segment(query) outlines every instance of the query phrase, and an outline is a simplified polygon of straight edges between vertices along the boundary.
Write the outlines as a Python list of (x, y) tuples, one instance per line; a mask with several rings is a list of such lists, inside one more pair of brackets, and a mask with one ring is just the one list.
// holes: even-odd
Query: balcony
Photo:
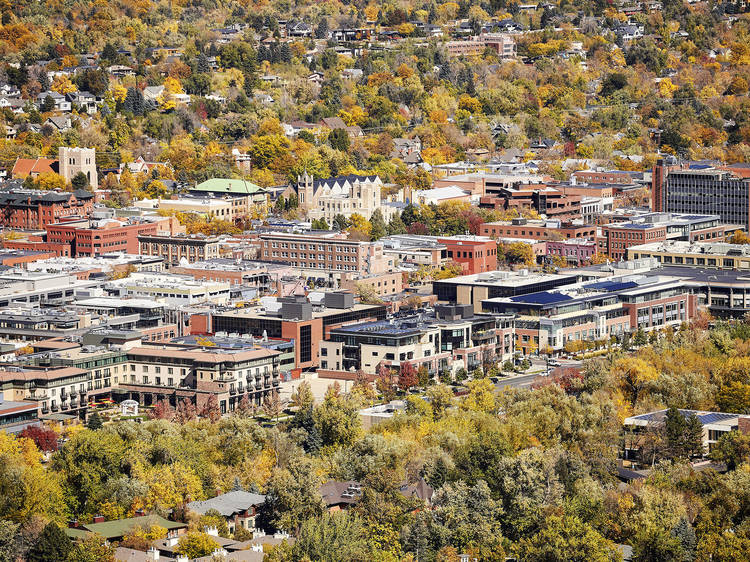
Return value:
[(77, 399), (73, 398), (72, 397), (70, 404), (70, 408), (73, 409), (77, 408), (78, 407), (78, 403)]
[(260, 390), (262, 387), (262, 383), (259, 381), (257, 381), (254, 386), (256, 390)]
[(44, 405), (41, 410), (42, 414), (46, 414), (49, 413), (50, 410), (48, 406)]
[(234, 395), (238, 392), (237, 391), (234, 387), (230, 387), (229, 391), (230, 395)]
[(280, 385), (280, 381), (279, 379), (275, 379), (272, 381), (272, 385), (275, 387), (278, 387)]
[(60, 407), (58, 406), (60, 405), (54, 404), (51, 406), (51, 410), (54, 412), (55, 412), (59, 411)]

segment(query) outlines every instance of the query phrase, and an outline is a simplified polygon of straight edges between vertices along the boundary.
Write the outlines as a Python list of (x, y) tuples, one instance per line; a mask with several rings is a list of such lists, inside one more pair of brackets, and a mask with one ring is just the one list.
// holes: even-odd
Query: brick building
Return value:
[(220, 238), (215, 236), (195, 235), (182, 235), (178, 236), (164, 235), (154, 232), (141, 234), (138, 239), (140, 243), (140, 251), (141, 255), (158, 256), (163, 258), (168, 266), (177, 266), (183, 258), (189, 263), (193, 263), (205, 260), (215, 259), (219, 257)]
[(367, 242), (345, 239), (343, 235), (332, 233), (313, 235), (301, 235), (281, 233), (260, 234), (261, 248), (260, 259), (288, 264), (305, 270), (334, 272), (359, 272), (364, 275), (378, 274), (388, 271), (393, 260), (383, 253), (383, 244), (379, 242)]
[(728, 234), (742, 227), (735, 225), (722, 224), (720, 217), (716, 215), (688, 215), (665, 213), (650, 213), (634, 218), (630, 221), (605, 224), (601, 228), (601, 236), (598, 240), (599, 251), (608, 254), (613, 260), (625, 259), (629, 247), (667, 240), (703, 241), (722, 242)]
[(531, 220), (522, 218), (518, 218), (510, 221), (500, 221), (482, 224), (480, 230), (482, 235), (494, 238), (517, 238), (537, 240), (552, 240), (594, 238), (597, 234), (597, 228), (593, 225), (579, 225), (568, 222), (554, 221)]
[(515, 210), (521, 213), (525, 211), (532, 210), (553, 219), (570, 220), (579, 216), (582, 196), (574, 194), (567, 194), (563, 191), (543, 184), (518, 184), (512, 187), (501, 188), (480, 198), (480, 207), (502, 210)]
[(86, 217), (91, 213), (95, 197), (93, 193), (83, 190), (72, 192), (43, 191), (22, 189), (18, 190), (0, 192), (0, 223), (3, 227), (24, 230), (42, 230), (48, 225), (67, 217)]
[(464, 236), (438, 237), (436, 241), (446, 247), (448, 261), (456, 262), (462, 266), (464, 274), (473, 274), (497, 270), (497, 245), (495, 241), (487, 237), (466, 235)]
[(47, 243), (55, 245), (66, 245), (70, 247), (70, 256), (97, 256), (103, 254), (115, 252), (122, 252), (130, 254), (139, 254), (138, 236), (148, 234), (156, 234), (160, 225), (156, 222), (138, 222), (126, 223), (112, 218), (98, 221), (81, 221), (61, 222), (47, 226)]

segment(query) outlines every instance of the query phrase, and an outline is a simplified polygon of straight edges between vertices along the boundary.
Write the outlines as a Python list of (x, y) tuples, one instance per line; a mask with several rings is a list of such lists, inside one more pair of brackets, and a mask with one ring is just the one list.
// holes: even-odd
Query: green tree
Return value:
[(266, 499), (260, 510), (257, 525), (264, 530), (274, 530), (281, 529), (291, 532), (296, 531), (304, 521), (310, 518), (321, 516), (324, 512), (325, 506), (319, 492), (321, 481), (309, 458), (301, 457), (294, 457), (286, 468), (278, 468), (274, 469), (266, 486)]
[(115, 545), (107, 544), (102, 537), (94, 534), (88, 534), (85, 538), (74, 546), (68, 555), (66, 562), (115, 562)]
[(219, 544), (210, 535), (201, 532), (191, 531), (179, 539), (178, 545), (175, 549), (175, 553), (184, 555), (191, 559), (207, 556), (213, 553), (213, 551), (219, 548)]
[(555, 515), (545, 518), (542, 529), (527, 538), (522, 539), (519, 546), (520, 559), (529, 562), (611, 562), (618, 559), (619, 555), (614, 544), (603, 536), (590, 525), (573, 516), (559, 516)]
[(344, 152), (348, 151), (350, 144), (350, 139), (348, 134), (345, 129), (338, 128), (331, 131), (328, 137), (328, 142), (331, 147), (337, 150)]
[(39, 109), (43, 112), (50, 112), (54, 110), (55, 106), (54, 99), (49, 95), (44, 98), (44, 99)]
[(380, 209), (376, 209), (373, 213), (370, 219), (371, 229), (370, 234), (371, 240), (378, 240), (383, 237), (387, 235), (387, 227)]
[(319, 219), (313, 219), (311, 222), (311, 230), (329, 230), (330, 228), (324, 217)]
[(0, 562), (13, 562), (16, 558), (18, 537), (18, 533), (20, 525), (8, 520), (0, 520)]
[(324, 562), (337, 562), (341, 560), (367, 560), (369, 552), (367, 537), (367, 530), (363, 520), (358, 515), (348, 512), (339, 512), (335, 513), (326, 513), (321, 517), (310, 518), (303, 522), (292, 550), (295, 560), (312, 560)]
[(324, 445), (343, 446), (351, 445), (362, 433), (361, 420), (359, 414), (359, 404), (348, 396), (344, 396), (332, 387), (327, 391), (322, 404), (316, 407), (313, 412), (313, 418)]
[(61, 528), (55, 523), (51, 522), (46, 525), (35, 543), (29, 551), (27, 555), (28, 562), (41, 562), (64, 561), (73, 548), (73, 544)]
[(97, 412), (93, 412), (88, 418), (86, 423), (86, 427), (90, 430), (97, 430), (102, 428), (103, 424), (102, 420), (100, 416)]
[(334, 218), (333, 222), (335, 229), (341, 231), (345, 230), (350, 226), (350, 222), (345, 216), (341, 214), (337, 214)]
[(73, 189), (85, 189), (89, 186), (89, 182), (87, 176), (83, 172), (79, 172), (72, 178), (71, 182)]
[(683, 551), (680, 539), (663, 529), (651, 526), (642, 529), (637, 533), (633, 541), (633, 562), (681, 562), (683, 559)]
[(731, 431), (723, 434), (711, 450), (710, 458), (716, 462), (725, 463), (730, 471), (736, 470), (739, 465), (750, 460), (750, 435), (737, 431)]

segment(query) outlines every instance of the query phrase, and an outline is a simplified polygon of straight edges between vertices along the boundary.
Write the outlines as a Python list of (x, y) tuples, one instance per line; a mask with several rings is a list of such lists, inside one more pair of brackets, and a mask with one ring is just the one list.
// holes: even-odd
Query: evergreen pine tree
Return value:
[(371, 227), (371, 239), (374, 241), (378, 240), (383, 237), (387, 234), (387, 227), (381, 211), (377, 208), (373, 213), (370, 219)]
[(46, 525), (34, 546), (30, 549), (27, 555), (28, 562), (41, 562), (62, 561), (66, 559), (73, 547), (71, 540), (66, 535), (63, 530), (52, 522)]
[(209, 73), (211, 69), (208, 58), (204, 53), (200, 53), (197, 58), (197, 73)]
[(101, 418), (97, 412), (92, 413), (87, 420), (86, 427), (90, 430), (96, 430), (100, 429), (103, 425)]
[(683, 440), (683, 453), (688, 458), (699, 456), (702, 456), (704, 452), (703, 445), (703, 427), (697, 416), (693, 413), (686, 419)]
[(665, 454), (672, 459), (684, 457), (684, 437), (687, 424), (685, 418), (682, 414), (676, 407), (672, 406), (667, 412), (665, 417), (664, 428), (667, 449)]
[(406, 226), (401, 218), (401, 213), (396, 213), (391, 219), (387, 227), (387, 231), (388, 235), (401, 234), (406, 233)]
[(695, 558), (697, 541), (695, 532), (688, 520), (683, 516), (674, 528), (673, 528), (671, 533), (680, 541), (683, 552), (682, 562), (693, 562)]

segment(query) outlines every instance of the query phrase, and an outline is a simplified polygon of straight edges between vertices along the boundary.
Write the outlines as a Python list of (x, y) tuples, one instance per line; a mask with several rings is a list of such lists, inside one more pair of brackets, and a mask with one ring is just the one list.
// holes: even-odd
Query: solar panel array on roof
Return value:
[(585, 285), (585, 288), (594, 290), (611, 291), (609, 292), (624, 290), (636, 287), (639, 285), (631, 281), (627, 282), (607, 281)]
[(572, 300), (572, 297), (568, 295), (560, 293), (553, 293), (544, 291), (546, 292), (531, 293), (527, 295), (523, 295), (511, 297), (512, 302), (521, 302), (533, 304), (550, 304)]
[(698, 415), (698, 418), (701, 423), (705, 425), (722, 421), (736, 417), (736, 416), (732, 414), (720, 413), (710, 413), (702, 415)]

